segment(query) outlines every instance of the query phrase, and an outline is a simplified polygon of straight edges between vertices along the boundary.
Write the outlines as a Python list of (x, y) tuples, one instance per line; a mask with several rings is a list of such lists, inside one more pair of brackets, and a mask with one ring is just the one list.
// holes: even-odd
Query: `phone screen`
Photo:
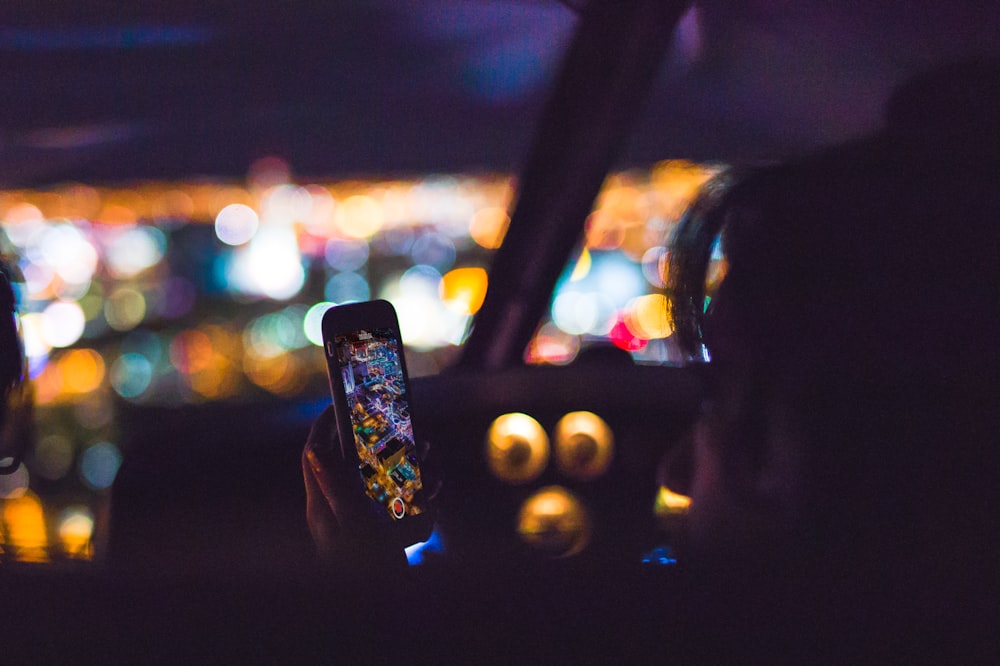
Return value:
[(371, 328), (334, 336), (334, 340), (355, 443), (360, 461), (359, 470), (368, 496), (386, 508), (387, 512), (397, 520), (424, 512), (419, 493), (422, 483), (409, 409), (406, 381), (401, 360), (401, 346), (392, 329)]

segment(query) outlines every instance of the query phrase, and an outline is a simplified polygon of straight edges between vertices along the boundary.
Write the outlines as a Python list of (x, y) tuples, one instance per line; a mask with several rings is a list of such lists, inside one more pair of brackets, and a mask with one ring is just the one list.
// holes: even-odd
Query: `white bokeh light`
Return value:
[(574, 291), (564, 291), (555, 298), (552, 307), (552, 317), (554, 322), (562, 331), (574, 335), (589, 333), (596, 325), (598, 321), (598, 309), (597, 300), (594, 294)]
[(322, 333), (322, 320), (323, 316), (328, 309), (334, 305), (332, 302), (321, 302), (312, 306), (307, 312), (303, 320), (303, 328), (306, 338), (314, 345), (319, 346), (323, 346)]
[(54, 301), (47, 306), (41, 315), (40, 332), (43, 339), (47, 345), (58, 348), (70, 346), (79, 340), (83, 333), (85, 325), (85, 315), (79, 304), (72, 301)]
[(265, 226), (260, 229), (248, 246), (239, 249), (234, 256), (227, 273), (231, 288), (249, 295), (263, 296), (277, 300), (285, 300), (297, 294), (304, 285), (306, 276), (294, 231), (289, 227)]
[(67, 282), (77, 284), (89, 282), (98, 267), (98, 253), (94, 247), (80, 230), (68, 224), (59, 224), (46, 230), (39, 240), (39, 249), (43, 261), (54, 269), (57, 275)]
[(242, 245), (250, 241), (258, 231), (259, 225), (259, 217), (256, 211), (247, 205), (235, 203), (226, 206), (220, 210), (215, 219), (215, 232), (220, 241), (229, 245), (236, 246)]
[(166, 236), (158, 228), (145, 226), (135, 226), (115, 234), (106, 245), (105, 261), (110, 273), (117, 278), (130, 278), (155, 265), (163, 258), (166, 248)]

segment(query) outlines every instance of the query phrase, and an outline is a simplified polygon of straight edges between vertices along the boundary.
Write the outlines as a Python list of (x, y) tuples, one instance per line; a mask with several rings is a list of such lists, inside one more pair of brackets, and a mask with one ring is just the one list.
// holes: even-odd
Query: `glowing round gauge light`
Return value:
[(215, 232), (220, 241), (228, 245), (235, 246), (243, 245), (251, 240), (257, 232), (259, 227), (259, 216), (254, 209), (244, 204), (234, 203), (223, 207), (216, 216), (215, 223)]
[(574, 494), (561, 486), (549, 486), (541, 489), (526, 500), (521, 507), (518, 516), (518, 533), (521, 539), (530, 546), (552, 557), (561, 558), (579, 554), (588, 544), (591, 537), (591, 525), (589, 516), (584, 506)]
[(556, 425), (553, 438), (556, 464), (560, 471), (568, 476), (581, 480), (591, 480), (604, 474), (610, 465), (614, 455), (614, 438), (611, 429), (603, 419), (594, 413), (586, 411), (570, 412), (562, 417)]
[(502, 415), (495, 419), (488, 430), (486, 441), (486, 457), (489, 468), (498, 479), (515, 484), (526, 483), (535, 479), (544, 471), (550, 456), (548, 436), (540, 424), (533, 418), (527, 414), (515, 412)]

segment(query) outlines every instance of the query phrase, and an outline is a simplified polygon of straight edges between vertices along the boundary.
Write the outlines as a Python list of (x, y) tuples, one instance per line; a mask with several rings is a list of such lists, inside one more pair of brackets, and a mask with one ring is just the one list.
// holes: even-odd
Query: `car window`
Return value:
[[(280, 159), (256, 162), (246, 181), (153, 182), (120, 186), (62, 185), (47, 189), (0, 191), (3, 253), (19, 270), (20, 323), (35, 393), (38, 435), (35, 451), (19, 473), (0, 477), (8, 539), (22, 544), (7, 554), (18, 559), (91, 558), (91, 529), (124, 456), (115, 417), (116, 405), (169, 406), (212, 402), (323, 399), (328, 389), (317, 324), (323, 311), (332, 304), (376, 298), (391, 300), (398, 312), (411, 371), (415, 376), (437, 373), (457, 357), (471, 320), (486, 294), (491, 257), (503, 240), (515, 187), (511, 175), (431, 176), (419, 179), (295, 182)], [(674, 161), (610, 176), (582, 233), (581, 243), (553, 294), (550, 311), (524, 356), (529, 363), (567, 363), (589, 345), (612, 342), (642, 361), (670, 362), (661, 277), (664, 242), (689, 198), (715, 168)]]
[(702, 184), (722, 167), (671, 159), (655, 165), (652, 169), (614, 174), (608, 178), (586, 222), (580, 243), (563, 272), (552, 295), (549, 311), (525, 353), (528, 363), (566, 364), (572, 362), (581, 351), (593, 346), (611, 344), (630, 353), (637, 362), (676, 363), (679, 358), (670, 341), (672, 330), (667, 312), (664, 278), (672, 232), (684, 210)]

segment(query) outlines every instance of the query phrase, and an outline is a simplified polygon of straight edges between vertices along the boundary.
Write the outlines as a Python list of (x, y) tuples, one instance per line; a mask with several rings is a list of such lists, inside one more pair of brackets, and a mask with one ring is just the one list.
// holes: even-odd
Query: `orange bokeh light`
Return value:
[(75, 349), (62, 356), (57, 363), (63, 391), (80, 394), (92, 392), (100, 386), (105, 376), (105, 364), (102, 356), (96, 351), (92, 349)]
[(169, 353), (172, 364), (181, 372), (189, 375), (205, 369), (212, 363), (213, 348), (212, 341), (206, 333), (198, 330), (186, 330), (178, 334), (171, 343)]
[(470, 315), (475, 314), (480, 308), (485, 298), (488, 284), (487, 270), (479, 267), (454, 268), (443, 276), (439, 285), (439, 291), (442, 301), (450, 308), (463, 314)]

